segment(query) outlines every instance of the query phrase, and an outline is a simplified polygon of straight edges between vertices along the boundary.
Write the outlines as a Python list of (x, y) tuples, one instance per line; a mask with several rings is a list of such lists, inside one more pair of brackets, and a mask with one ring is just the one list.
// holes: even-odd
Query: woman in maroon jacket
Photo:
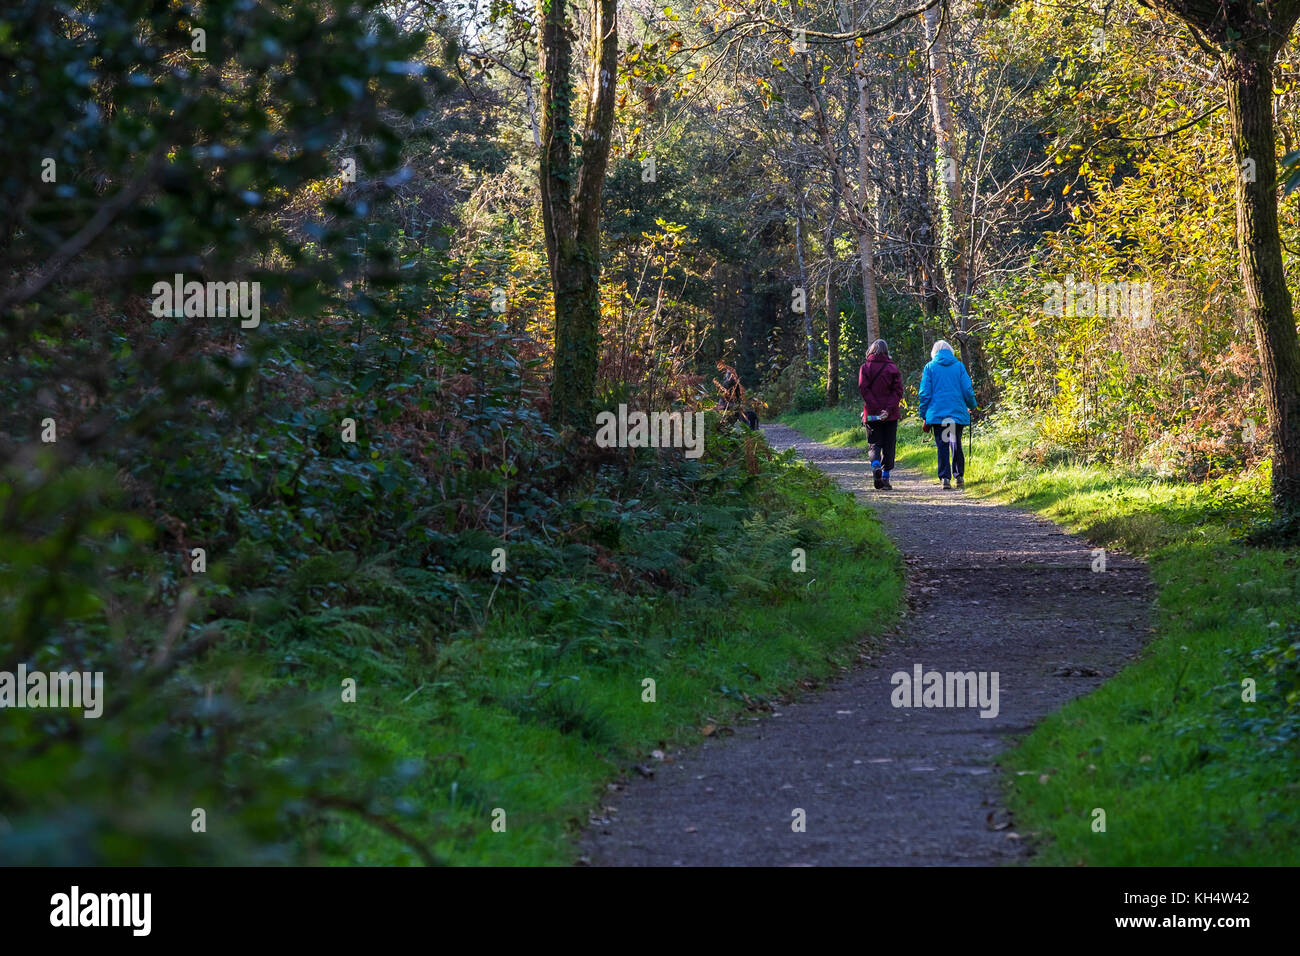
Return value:
[(859, 371), (859, 390), (864, 403), (862, 419), (867, 428), (875, 488), (890, 490), (889, 474), (894, 465), (899, 408), (903, 395), (902, 375), (889, 355), (887, 344), (883, 339), (877, 339), (869, 348), (865, 361)]

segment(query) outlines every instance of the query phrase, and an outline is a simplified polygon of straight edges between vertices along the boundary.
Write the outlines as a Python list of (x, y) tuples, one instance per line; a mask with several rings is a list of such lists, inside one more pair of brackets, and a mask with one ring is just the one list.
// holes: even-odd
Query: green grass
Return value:
[[(1071, 703), (1046, 720), (1003, 760), (1018, 831), (1036, 837), (1037, 861), (1048, 864), (1125, 865), (1300, 864), (1300, 778), (1295, 655), (1286, 651), (1300, 636), (1300, 551), (1248, 547), (1238, 534), (1268, 514), (1263, 475), (1191, 485), (1136, 470), (1083, 462), (1064, 449), (1041, 447), (1025, 422), (1009, 422), (993, 428), (976, 426), (974, 454), (967, 466), (967, 492), (1033, 509), (1102, 546), (1125, 550), (1147, 559), (1158, 591), (1154, 635), (1136, 662), (1091, 695)], [(864, 444), (856, 410), (839, 409), (786, 417), (784, 421), (814, 438), (843, 446)], [(933, 474), (934, 454), (913, 420), (900, 426), (899, 464)], [(1243, 702), (1242, 680), (1256, 680), (1257, 702)], [(1105, 833), (1092, 830), (1095, 809), (1105, 810)]]
[[(868, 627), (879, 634), (896, 620), (902, 597), (902, 561), (875, 518), (820, 474), (786, 456), (759, 475), (743, 520), (719, 533), (710, 571), (697, 572), (702, 584), (692, 592), (627, 596), (607, 586), (608, 603), (582, 589), (582, 582), (554, 582), (530, 604), (496, 608), (480, 633), (444, 644), (434, 665), (413, 663), (402, 679), (357, 659), (359, 702), (342, 710), (349, 732), (389, 754), (411, 759), (412, 779), (382, 795), (409, 806), (408, 833), (430, 842), (441, 861), (460, 865), (548, 865), (574, 862), (576, 829), (599, 807), (608, 783), (640, 764), (656, 765), (652, 752), (700, 742), (704, 728), (720, 734), (800, 688), (799, 682), (829, 676), (852, 663)], [(379, 864), (418, 862), (402, 840), (351, 817), (336, 819), (315, 836), (324, 862)], [(554, 607), (547, 611), (544, 639), (540, 607), (571, 599), (572, 627), (558, 629)], [(338, 663), (321, 662), (315, 679), (338, 682)], [(806, 572), (792, 571), (792, 549), (806, 550)], [(493, 812), (504, 810), (505, 832), (493, 831)], [(644, 701), (645, 679), (655, 681), (655, 702)]]

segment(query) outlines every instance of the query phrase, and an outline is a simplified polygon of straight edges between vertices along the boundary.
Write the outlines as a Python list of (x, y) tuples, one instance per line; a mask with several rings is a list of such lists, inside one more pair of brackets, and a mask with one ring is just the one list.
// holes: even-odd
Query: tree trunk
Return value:
[(803, 294), (803, 324), (808, 366), (810, 371), (816, 360), (816, 355), (812, 311), (808, 302), (807, 277), (803, 253), (803, 239), (804, 205), (801, 195), (796, 223), (796, 250), (798, 274), (798, 286)]
[[(864, 312), (869, 340), (873, 341), (880, 336), (879, 319), (874, 270), (873, 228), (869, 199), (869, 159), (870, 135), (866, 73), (860, 59), (862, 53), (851, 42), (845, 44), (846, 53), (854, 61), (853, 78), (857, 92), (858, 146), (858, 178), (856, 196), (845, 169), (846, 164), (840, 155), (831, 132), (827, 106), (820, 82), (814, 81), (810, 69), (805, 68), (803, 83), (812, 101), (821, 150), (832, 175), (836, 200), (843, 200), (857, 241), (863, 291)], [(848, 32), (848, 23), (837, 9), (836, 14), (842, 31)]]
[[(1145, 4), (1172, 13), (1220, 47), (1238, 174), (1236, 178), (1237, 237), (1242, 278), (1260, 357), (1270, 424), (1272, 451), (1272, 496), (1275, 509), (1284, 515), (1300, 513), (1300, 338), (1297, 334), (1291, 296), (1287, 287), (1278, 225), (1276, 147), (1272, 108), (1273, 102), (1272, 65), (1278, 50), (1286, 43), (1300, 17), (1300, 0), (1276, 0), (1268, 5), (1241, 0), (1142, 0)], [(1241, 171), (1247, 159), (1254, 162), (1254, 176), (1246, 177)]]
[(555, 353), (551, 394), (553, 422), (587, 434), (594, 428), (594, 402), (600, 343), (600, 202), (608, 160), (614, 112), (617, 58), (616, 0), (599, 0), (593, 24), (593, 64), (581, 157), (575, 170), (573, 147), (575, 132), (573, 118), (572, 37), (564, 0), (542, 0), (541, 64), (543, 73), (540, 178), (543, 223), (555, 310)]
[(839, 317), (834, 300), (834, 285), (835, 255), (834, 244), (835, 222), (839, 206), (838, 193), (832, 190), (830, 208), (825, 221), (823, 239), (827, 260), (827, 268), (824, 295), (828, 350), (826, 395), (827, 407), (835, 408), (839, 401), (838, 381), (839, 369), (838, 347)]
[(827, 319), (827, 333), (828, 348), (827, 371), (826, 402), (828, 408), (837, 407), (839, 400), (838, 382), (839, 368), (838, 346), (839, 316), (834, 307), (833, 286), (833, 270), (828, 270), (825, 285), (825, 304)]
[(946, 23), (942, 9), (938, 5), (924, 12), (925, 34), (929, 49), (930, 102), (936, 146), (936, 188), (939, 209), (940, 279), (945, 286), (953, 323), (955, 327), (963, 361), (976, 380), (984, 379), (984, 358), (977, 338), (970, 333), (970, 300), (972, 292), (973, 266), (968, 212), (964, 197), (954, 135), (954, 123), (950, 96), (951, 58), (949, 50), (950, 19)]
[(873, 342), (880, 337), (878, 305), (875, 284), (875, 270), (872, 228), (869, 212), (869, 157), (870, 135), (868, 107), (867, 80), (864, 67), (861, 61), (862, 51), (856, 51), (858, 58), (854, 72), (857, 94), (859, 139), (858, 144), (858, 195), (857, 214), (855, 218), (862, 280), (864, 311), (868, 342)]
[(1238, 168), (1248, 159), (1255, 161), (1255, 174), (1250, 182), (1243, 174), (1236, 177), (1237, 235), (1245, 291), (1260, 356), (1272, 438), (1272, 489), (1275, 506), (1281, 510), (1300, 509), (1300, 342), (1297, 338), (1292, 299), (1286, 283), (1278, 225), (1275, 146), (1272, 106), (1272, 51), (1256, 51), (1243, 45), (1229, 61), (1225, 79)]
[(967, 252), (967, 218), (953, 132), (954, 125), (949, 90), (951, 60), (948, 50), (948, 28), (944, 22), (941, 8), (937, 5), (924, 12), (925, 35), (929, 49), (930, 104), (936, 145), (936, 190), (939, 196), (941, 260), (953, 317), (957, 330), (963, 333), (967, 332), (970, 283), (970, 264)]

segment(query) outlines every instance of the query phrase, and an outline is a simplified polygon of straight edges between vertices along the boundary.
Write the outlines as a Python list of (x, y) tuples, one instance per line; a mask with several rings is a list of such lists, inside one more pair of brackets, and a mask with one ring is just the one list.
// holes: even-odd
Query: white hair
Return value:
[(936, 358), (939, 352), (943, 350), (946, 350), (955, 354), (955, 351), (950, 343), (946, 340), (940, 339), (934, 343), (931, 353), (931, 357), (932, 359)]

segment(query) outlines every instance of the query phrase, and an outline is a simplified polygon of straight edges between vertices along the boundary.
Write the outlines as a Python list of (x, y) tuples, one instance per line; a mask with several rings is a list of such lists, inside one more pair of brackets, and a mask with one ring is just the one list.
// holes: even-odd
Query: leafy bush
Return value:
[(793, 396), (791, 410), (797, 413), (803, 413), (817, 410), (826, 406), (826, 396), (824, 391), (812, 385), (803, 384)]
[[(1223, 715), (1228, 723), (1264, 749), (1284, 748), (1293, 752), (1300, 743), (1300, 624), (1293, 623), (1277, 630), (1275, 638), (1249, 651), (1232, 653), (1232, 669), (1240, 673), (1268, 675), (1269, 681), (1259, 681), (1256, 701), (1238, 703), (1243, 688), (1239, 682), (1229, 683), (1214, 690), (1216, 698), (1232, 700), (1231, 711)], [(1239, 716), (1239, 708), (1244, 708), (1246, 716)]]

